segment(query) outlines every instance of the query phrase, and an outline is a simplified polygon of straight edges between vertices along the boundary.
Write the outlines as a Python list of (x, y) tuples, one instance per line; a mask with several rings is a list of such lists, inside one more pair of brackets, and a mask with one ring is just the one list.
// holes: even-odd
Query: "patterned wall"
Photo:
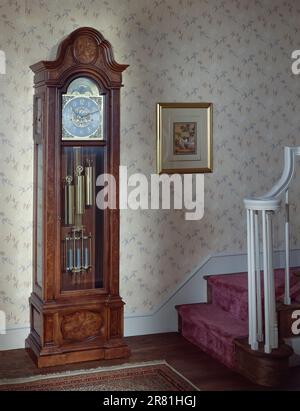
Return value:
[[(98, 28), (113, 45), (117, 62), (131, 64), (125, 74), (122, 95), (122, 125), (121, 154), (122, 164), (128, 166), (130, 173), (143, 172), (149, 175), (155, 171), (155, 104), (159, 101), (209, 101), (214, 103), (214, 173), (205, 177), (205, 216), (200, 222), (186, 222), (181, 211), (121, 211), (121, 293), (127, 303), (127, 313), (145, 314), (152, 310), (210, 254), (245, 251), (245, 218), (242, 200), (245, 195), (254, 192), (260, 193), (269, 188), (281, 173), (283, 146), (300, 144), (300, 122), (299, 118), (300, 78), (291, 73), (291, 52), (299, 47), (300, 2), (296, 0), (156, 0), (152, 2), (145, 0), (2, 0), (0, 4), (0, 49), (5, 50), (7, 57), (7, 74), (0, 77), (0, 191), (0, 308), (7, 312), (10, 327), (22, 326), (28, 323), (28, 298), (31, 289), (32, 185), (32, 87), (33, 77), (28, 65), (55, 55), (55, 47), (66, 34), (83, 25)], [(292, 247), (300, 247), (299, 216), (293, 226)], [(299, 189), (293, 192), (293, 216), (299, 213)], [(275, 230), (276, 244), (280, 246), (280, 233)]]

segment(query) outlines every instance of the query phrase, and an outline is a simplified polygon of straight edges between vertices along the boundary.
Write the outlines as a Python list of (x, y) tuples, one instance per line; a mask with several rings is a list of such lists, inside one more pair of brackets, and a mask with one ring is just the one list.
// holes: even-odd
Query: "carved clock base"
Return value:
[(32, 335), (29, 335), (25, 343), (27, 352), (38, 368), (40, 368), (77, 363), (90, 361), (114, 359), (122, 358), (126, 358), (130, 356), (130, 348), (121, 340), (112, 341), (98, 348), (84, 349), (86, 350), (72, 352), (53, 348), (56, 353), (51, 353), (49, 349), (44, 350), (40, 348)]
[(108, 359), (126, 358), (130, 355), (130, 351), (123, 338), (123, 303), (120, 297), (111, 298), (103, 297), (91, 297), (88, 302), (79, 298), (73, 301), (68, 301), (47, 303), (43, 302), (33, 293), (30, 298), (31, 322), (31, 331), (26, 341), (26, 348), (29, 354), (39, 368), (81, 362)]

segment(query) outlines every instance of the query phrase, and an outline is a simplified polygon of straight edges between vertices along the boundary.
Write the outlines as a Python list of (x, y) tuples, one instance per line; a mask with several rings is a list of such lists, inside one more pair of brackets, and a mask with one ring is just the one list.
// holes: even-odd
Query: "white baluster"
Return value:
[(250, 281), (251, 275), (251, 251), (252, 253), (251, 246), (250, 225), (250, 211), (251, 210), (247, 209), (247, 250), (248, 270), (248, 277), (247, 275), (248, 283), (248, 324), (249, 334), (248, 339), (249, 345), (252, 345), (252, 312), (250, 308), (252, 300), (251, 301), (252, 296), (251, 291), (251, 279)]
[(257, 321), (256, 298), (256, 289), (255, 266), (255, 242), (254, 217), (253, 219), (254, 214), (253, 210), (250, 210), (249, 214), (250, 222), (250, 231), (249, 235), (250, 245), (250, 255), (249, 278), (250, 285), (249, 290), (249, 300), (250, 304), (249, 308), (250, 318), (251, 318), (250, 325), (251, 330), (250, 333), (250, 345), (253, 350), (258, 350), (257, 331)]
[(271, 353), (270, 330), (270, 313), (269, 308), (270, 296), (269, 298), (270, 290), (269, 278), (268, 255), (268, 250), (267, 231), (266, 212), (264, 209), (262, 212), (262, 221), (263, 243), (263, 259), (264, 281), (264, 302), (265, 324), (265, 353)]
[(257, 308), (257, 338), (259, 342), (263, 341), (262, 318), (262, 307), (261, 284), (260, 261), (260, 256), (259, 233), (259, 216), (258, 211), (255, 211), (254, 217), (255, 231), (255, 256), (256, 278), (256, 286)]
[(272, 222), (272, 218), (273, 212), (266, 212), (267, 234), (268, 261), (269, 283), (269, 299), (270, 321), (270, 337), (271, 335), (270, 342), (272, 348), (278, 348), (278, 327), (276, 307), (275, 282), (274, 276), (273, 257), (273, 241)]
[(284, 303), (288, 305), (292, 304), (291, 303), (290, 290), (290, 257), (289, 230), (289, 225), (290, 221), (289, 216), (289, 192), (290, 191), (286, 190), (285, 195), (285, 219), (286, 217), (285, 224), (285, 292)]

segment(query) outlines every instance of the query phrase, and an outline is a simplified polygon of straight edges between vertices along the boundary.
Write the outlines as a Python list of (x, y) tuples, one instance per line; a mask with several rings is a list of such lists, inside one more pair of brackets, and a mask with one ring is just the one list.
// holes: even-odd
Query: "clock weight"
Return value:
[(68, 175), (65, 179), (65, 185), (64, 189), (65, 193), (65, 218), (64, 216), (65, 225), (73, 225), (74, 223), (74, 185), (72, 184), (73, 178), (72, 176)]
[(94, 193), (94, 180), (93, 171), (92, 160), (88, 159), (87, 161), (87, 165), (85, 168), (85, 196), (86, 206), (89, 207), (93, 205)]

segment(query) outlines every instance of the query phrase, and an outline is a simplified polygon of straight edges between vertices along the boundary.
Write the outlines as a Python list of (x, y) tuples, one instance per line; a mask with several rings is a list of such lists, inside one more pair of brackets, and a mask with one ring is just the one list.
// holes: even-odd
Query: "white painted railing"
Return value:
[[(290, 250), (289, 241), (289, 195), (288, 191), (295, 169), (295, 157), (300, 155), (300, 146), (296, 147), (285, 147), (284, 152), (284, 168), (283, 173), (280, 179), (268, 193), (261, 197), (253, 198), (246, 198), (244, 201), (247, 212), (247, 234), (248, 256), (248, 293), (249, 315), (249, 343), (254, 351), (259, 349), (259, 342), (264, 343), (264, 349), (266, 353), (270, 353), (273, 349), (278, 348), (278, 329), (276, 309), (273, 256), (272, 215), (280, 209), (280, 201), (283, 196), (285, 200), (285, 293), (284, 300), (285, 304), (291, 304), (290, 291), (290, 267), (289, 254)], [(263, 292), (262, 294), (261, 273), (261, 263), (263, 271)], [(262, 308), (262, 300), (265, 304)], [(259, 260), (262, 254), (262, 261)]]

